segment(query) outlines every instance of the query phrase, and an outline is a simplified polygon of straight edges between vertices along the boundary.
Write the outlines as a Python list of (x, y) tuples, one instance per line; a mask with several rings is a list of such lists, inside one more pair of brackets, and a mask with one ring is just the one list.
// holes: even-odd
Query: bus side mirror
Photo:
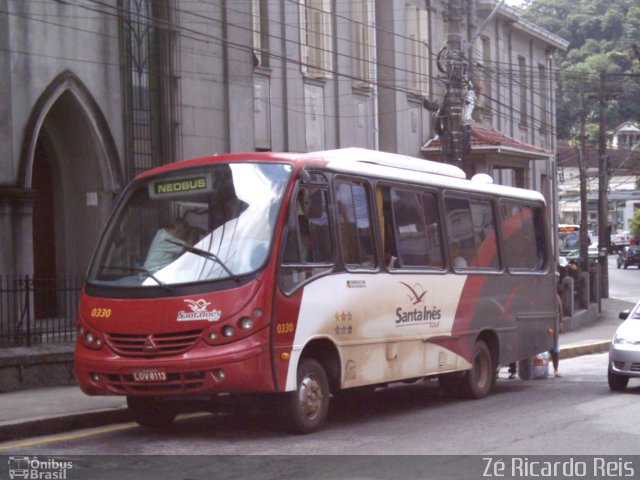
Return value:
[(621, 320), (625, 320), (629, 317), (630, 311), (631, 310), (625, 309), (619, 313), (619, 319)]

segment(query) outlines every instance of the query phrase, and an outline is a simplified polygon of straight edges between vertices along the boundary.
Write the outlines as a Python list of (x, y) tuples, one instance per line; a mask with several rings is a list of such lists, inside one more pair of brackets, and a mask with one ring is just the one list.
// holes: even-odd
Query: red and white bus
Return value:
[(419, 378), (438, 378), (442, 390), (475, 398), (485, 397), (494, 385), (497, 367), (552, 349), (558, 336), (553, 254), (544, 198), (537, 192), (492, 184), (487, 174), (468, 180), (460, 169), (449, 165), (398, 155), (353, 148), (303, 154), (253, 153), (217, 155), (164, 166), (140, 175), (126, 188), (102, 236), (87, 275), (80, 307), (75, 361), (77, 378), (82, 390), (89, 395), (126, 395), (132, 416), (141, 426), (162, 426), (172, 422), (178, 412), (175, 399), (236, 398), (235, 394), (272, 394), (293, 431), (307, 433), (323, 427), (331, 396), (342, 390)]

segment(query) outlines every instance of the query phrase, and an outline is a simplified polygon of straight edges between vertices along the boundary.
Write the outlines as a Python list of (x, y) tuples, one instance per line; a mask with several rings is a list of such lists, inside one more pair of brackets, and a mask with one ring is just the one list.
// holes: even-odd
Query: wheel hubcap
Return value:
[(320, 384), (314, 376), (306, 376), (301, 382), (299, 394), (299, 402), (301, 410), (304, 416), (309, 419), (314, 417), (318, 413), (321, 408), (324, 396)]
[(488, 361), (483, 355), (480, 354), (476, 356), (473, 370), (476, 383), (480, 388), (484, 387), (488, 379), (489, 374)]

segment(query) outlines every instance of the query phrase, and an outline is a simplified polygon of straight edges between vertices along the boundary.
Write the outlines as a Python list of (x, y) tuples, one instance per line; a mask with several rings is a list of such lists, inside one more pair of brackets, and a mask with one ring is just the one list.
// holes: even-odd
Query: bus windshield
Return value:
[(580, 227), (577, 225), (566, 225), (562, 224), (558, 226), (558, 238), (560, 254), (565, 255), (569, 254), (571, 251), (579, 249), (580, 239)]
[(266, 262), (284, 190), (292, 169), (290, 165), (275, 163), (226, 163), (173, 171), (140, 180), (129, 189), (107, 228), (87, 276), (90, 283), (114, 286), (138, 287), (161, 286), (233, 278), (253, 272)]

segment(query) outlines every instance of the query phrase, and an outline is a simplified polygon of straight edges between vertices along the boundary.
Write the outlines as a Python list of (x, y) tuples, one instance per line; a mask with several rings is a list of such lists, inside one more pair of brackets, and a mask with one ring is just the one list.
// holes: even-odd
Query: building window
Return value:
[(549, 110), (548, 81), (546, 69), (544, 65), (538, 65), (539, 75), (540, 109), (540, 132), (547, 132), (550, 130), (549, 125)]
[(482, 53), (483, 57), (482, 64), (482, 105), (485, 115), (490, 115), (492, 108), (491, 100), (492, 98), (492, 79), (491, 46), (490, 39), (486, 37), (482, 37)]
[(300, 28), (301, 68), (305, 76), (315, 78), (332, 78), (332, 31), (331, 0), (300, 0)]
[(519, 56), (518, 59), (519, 74), (518, 81), (519, 85), (520, 107), (520, 125), (525, 127), (528, 123), (528, 113), (527, 90), (527, 81), (528, 77), (526, 67), (526, 61), (524, 57)]
[(413, 5), (406, 5), (407, 39), (407, 63), (408, 87), (411, 92), (423, 96), (429, 96), (429, 30), (428, 11), (420, 9)]
[(254, 62), (255, 66), (268, 67), (269, 65), (269, 60), (268, 53), (269, 47), (268, 24), (267, 20), (268, 10), (267, 0), (252, 0), (252, 12), (253, 34), (253, 44)]
[(167, 163), (164, 152), (168, 151), (163, 143), (168, 136), (162, 118), (162, 101), (163, 75), (166, 64), (163, 59), (163, 48), (166, 38), (162, 33), (166, 30), (167, 14), (165, 2), (149, 0), (120, 0), (122, 15), (121, 29), (123, 41), (123, 71), (125, 103), (126, 166), (127, 176), (129, 180), (145, 170)]
[(354, 46), (353, 60), (352, 64), (354, 69), (353, 74), (357, 87), (370, 87), (373, 77), (373, 64), (375, 57), (375, 39), (373, 2), (370, 0), (351, 0), (351, 16), (353, 24)]

